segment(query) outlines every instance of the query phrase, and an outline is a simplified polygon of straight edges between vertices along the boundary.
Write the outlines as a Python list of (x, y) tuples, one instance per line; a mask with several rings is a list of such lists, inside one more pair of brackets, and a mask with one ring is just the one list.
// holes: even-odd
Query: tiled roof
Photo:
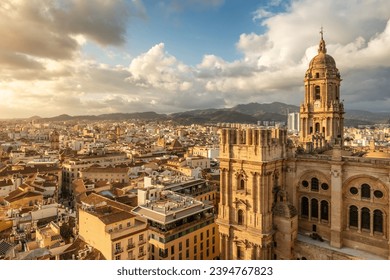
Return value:
[(10, 243), (4, 240), (1, 240), (0, 243), (0, 256), (4, 256), (7, 252), (7, 251), (13, 247), (14, 246)]

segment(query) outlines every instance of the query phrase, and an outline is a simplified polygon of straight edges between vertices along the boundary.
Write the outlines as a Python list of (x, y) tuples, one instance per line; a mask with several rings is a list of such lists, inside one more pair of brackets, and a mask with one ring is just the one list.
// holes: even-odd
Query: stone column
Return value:
[(331, 214), (331, 236), (330, 245), (337, 248), (342, 248), (342, 234), (341, 236), (342, 228), (342, 221), (343, 217), (342, 215), (343, 211), (342, 206), (342, 169), (341, 154), (337, 161), (336, 157), (331, 158), (334, 160), (331, 165), (331, 205), (332, 209)]

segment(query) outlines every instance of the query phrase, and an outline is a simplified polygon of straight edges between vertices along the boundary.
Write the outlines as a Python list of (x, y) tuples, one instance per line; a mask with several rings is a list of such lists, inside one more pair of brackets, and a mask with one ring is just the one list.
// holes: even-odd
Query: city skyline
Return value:
[(371, 111), (385, 111), (390, 106), (388, 77), (390, 66), (389, 48), (390, 34), (390, 3), (386, 1), (345, 1), (341, 3), (334, 0), (324, 3), (317, 1), (225, 1), (221, 0), (205, 1), (201, 0), (181, 1), (94, 1), (5, 1), (0, 4), (1, 24), (0, 62), (1, 68), (0, 91), (3, 101), (0, 105), (0, 118), (29, 117), (35, 115), (43, 117), (62, 114), (79, 115), (125, 112), (155, 111), (162, 114), (197, 109), (231, 107), (238, 104), (253, 102), (266, 103), (277, 101), (298, 105), (302, 101), (304, 73), (311, 58), (317, 53), (320, 27), (323, 26), (328, 51), (335, 59), (343, 81), (341, 96), (345, 101), (347, 109), (363, 109)]

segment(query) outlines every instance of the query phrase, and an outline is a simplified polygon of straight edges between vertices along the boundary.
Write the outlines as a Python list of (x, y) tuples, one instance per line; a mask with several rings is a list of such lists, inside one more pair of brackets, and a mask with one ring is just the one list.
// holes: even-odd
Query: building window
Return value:
[(194, 249), (194, 254), (198, 253), (197, 252), (197, 246), (195, 244)]
[(310, 186), (309, 185), (308, 181), (304, 180), (302, 182), (302, 186), (306, 188), (306, 187)]
[(383, 197), (383, 192), (379, 190), (375, 190), (374, 192), (374, 196), (377, 198), (379, 198), (379, 199)]
[(244, 190), (245, 188), (245, 182), (244, 178), (241, 177), (243, 176), (240, 176), (238, 189), (240, 190)]
[(134, 258), (133, 251), (129, 251), (128, 254), (128, 258), (129, 260), (133, 260)]
[(328, 202), (326, 201), (321, 201), (321, 220), (325, 220), (328, 221), (329, 214), (328, 210), (329, 210)]
[(371, 187), (367, 184), (362, 184), (361, 189), (361, 198), (366, 199), (370, 199)]
[(179, 251), (183, 250), (182, 249), (182, 242), (179, 242)]
[(237, 221), (239, 225), (243, 225), (244, 223), (244, 215), (243, 210), (239, 209), (237, 213)]
[(314, 218), (318, 218), (318, 200), (316, 199), (312, 199), (311, 202), (311, 217)]
[(320, 94), (321, 96), (320, 91), (320, 86), (316, 86), (315, 89), (315, 100), (319, 100), (320, 98)]
[(315, 133), (320, 133), (320, 123), (315, 123)]
[(329, 189), (329, 187), (327, 183), (322, 183), (321, 186), (322, 189), (325, 190), (325, 191)]
[(142, 234), (140, 235), (139, 236), (139, 242), (142, 242), (144, 239), (144, 235)]
[(374, 231), (377, 232), (383, 233), (383, 215), (382, 211), (378, 210), (375, 210), (374, 213)]
[(361, 211), (361, 225), (362, 229), (365, 229), (370, 230), (370, 210), (368, 208), (364, 207)]
[(241, 246), (237, 246), (237, 260), (241, 260), (244, 259), (244, 250)]
[(210, 233), (208, 229), (206, 232), (207, 239), (209, 237), (209, 233)]
[(352, 227), (358, 227), (358, 208), (355, 206), (350, 206), (349, 213), (349, 226)]
[(304, 217), (308, 217), (309, 213), (309, 205), (308, 198), (304, 197), (302, 197), (301, 202), (301, 216)]
[(201, 232), (200, 235), (200, 240), (203, 240), (203, 232)]
[(186, 247), (189, 247), (189, 239), (186, 239)]
[(121, 259), (121, 255), (117, 255), (116, 257), (115, 255), (115, 260), (120, 260)]
[(358, 189), (356, 187), (352, 187), (350, 188), (350, 192), (353, 196), (354, 195), (358, 194)]
[(188, 260), (189, 256), (189, 249), (187, 249), (186, 252), (186, 257)]
[(174, 245), (173, 244), (171, 247), (171, 254), (172, 256), (175, 252), (174, 248), (175, 249)]
[(194, 239), (194, 244), (198, 243), (197, 242), (197, 236), (195, 234)]
[(317, 178), (313, 177), (311, 180), (311, 191), (318, 191), (319, 189), (319, 182)]

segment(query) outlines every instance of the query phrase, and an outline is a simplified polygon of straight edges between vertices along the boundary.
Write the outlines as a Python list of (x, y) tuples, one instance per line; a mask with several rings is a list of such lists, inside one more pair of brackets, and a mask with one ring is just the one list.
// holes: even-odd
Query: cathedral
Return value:
[(385, 259), (390, 259), (390, 246), (389, 241), (390, 221), (389, 217), (390, 159), (389, 154), (369, 153), (364, 156), (355, 156), (343, 147), (344, 109), (340, 96), (341, 77), (335, 61), (327, 52), (325, 40), (321, 31), (318, 53), (310, 62), (304, 78), (305, 95), (300, 108), (300, 135), (298, 144), (292, 142), (288, 137), (286, 129), (280, 128), (225, 128), (221, 130), (220, 151), (220, 198), (217, 223), (219, 227), (220, 237), (221, 259), (230, 260), (251, 259), (255, 260), (282, 259), (288, 260)]

